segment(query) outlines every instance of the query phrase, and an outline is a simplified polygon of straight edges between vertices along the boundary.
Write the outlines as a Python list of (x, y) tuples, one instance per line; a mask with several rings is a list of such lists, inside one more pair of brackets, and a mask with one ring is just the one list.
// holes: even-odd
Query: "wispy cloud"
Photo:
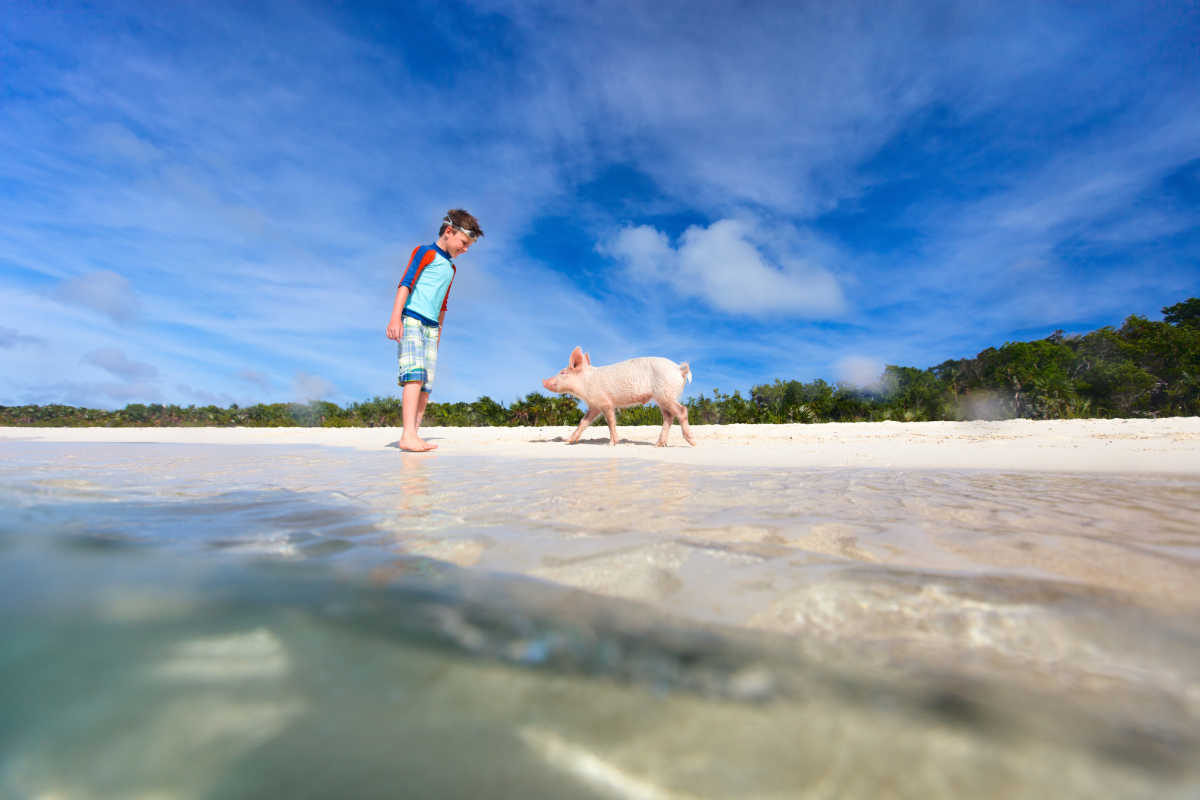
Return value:
[(238, 378), (268, 393), (272, 387), (272, 382), (269, 376), (263, 372), (251, 369), (240, 369), (236, 374)]
[(115, 376), (132, 382), (152, 380), (158, 377), (158, 370), (152, 365), (131, 360), (119, 349), (110, 347), (94, 350), (85, 354), (83, 361), (100, 368)]
[(877, 359), (869, 356), (857, 355), (848, 355), (837, 360), (834, 366), (836, 382), (863, 389), (873, 389), (878, 388), (886, 365)]
[(37, 346), (44, 346), (47, 342), (40, 337), (26, 335), (15, 329), (0, 326), (0, 348), (32, 347)]
[(57, 285), (53, 292), (54, 298), (68, 305), (75, 305), (105, 314), (113, 320), (122, 323), (132, 321), (140, 314), (141, 305), (129, 281), (124, 277), (112, 271), (100, 270), (64, 280)]
[(301, 372), (296, 375), (293, 382), (293, 390), (295, 399), (305, 402), (311, 402), (323, 399), (335, 393), (335, 388), (331, 382), (319, 376)]

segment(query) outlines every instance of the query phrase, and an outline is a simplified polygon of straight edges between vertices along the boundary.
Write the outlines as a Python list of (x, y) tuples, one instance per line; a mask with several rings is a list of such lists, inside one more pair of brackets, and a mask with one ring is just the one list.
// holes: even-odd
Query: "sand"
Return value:
[[(620, 444), (610, 447), (604, 425), (590, 427), (578, 444), (569, 447), (563, 440), (572, 432), (570, 427), (463, 428), (424, 428), (421, 435), (440, 448), (429, 455), (405, 454), (404, 458), (436, 458), (438, 454), (475, 455), (521, 459), (643, 459), (669, 463), (725, 467), (939, 469), (963, 469), (1200, 474), (1200, 417), (1153, 420), (1106, 420), (834, 423), (818, 424), (692, 426), (698, 445), (690, 448), (674, 427), (667, 448), (655, 448), (659, 426), (619, 427)], [(15, 428), (0, 428), (0, 440), (95, 443), (279, 444), (328, 446), (372, 450), (395, 446), (401, 431), (396, 428)]]

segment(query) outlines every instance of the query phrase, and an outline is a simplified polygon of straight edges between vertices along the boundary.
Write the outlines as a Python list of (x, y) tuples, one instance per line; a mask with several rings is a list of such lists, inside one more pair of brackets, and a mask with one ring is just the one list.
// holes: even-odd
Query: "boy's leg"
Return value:
[(427, 393), (421, 392), (421, 381), (409, 381), (404, 384), (402, 399), (402, 418), (404, 429), (399, 444), (400, 449), (415, 452), (423, 452), (436, 449), (438, 445), (423, 441), (418, 435), (419, 419), (423, 413), (427, 398)]
[(429, 380), (427, 335), (422, 325), (407, 317), (403, 321), (403, 332), (399, 346), (399, 373), (402, 386), (402, 421), (404, 428), (399, 447), (404, 450), (418, 452), (436, 449), (437, 445), (426, 442), (419, 437), (419, 428), (427, 400), (428, 394), (420, 389)]
[(423, 418), (429, 398), (429, 392), (421, 391), (419, 397), (416, 415), (416, 428), (419, 429), (423, 422)]

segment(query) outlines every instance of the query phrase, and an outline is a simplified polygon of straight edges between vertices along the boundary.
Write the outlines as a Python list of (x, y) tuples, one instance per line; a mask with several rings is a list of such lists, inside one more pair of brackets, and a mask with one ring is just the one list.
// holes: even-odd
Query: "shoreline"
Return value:
[(443, 456), (481, 456), (520, 459), (634, 459), (717, 467), (926, 469), (1200, 474), (1200, 416), (1159, 419), (1012, 420), (955, 422), (888, 422), (692, 425), (698, 446), (688, 447), (675, 425), (666, 448), (653, 447), (661, 426), (618, 426), (619, 445), (611, 448), (604, 424), (591, 425), (576, 446), (564, 443), (572, 428), (564, 426), (524, 427), (422, 427), (422, 436), (440, 447), (427, 454), (401, 453), (395, 446), (402, 429), (393, 427), (361, 428), (80, 427), (76, 428), (0, 427), (0, 443), (56, 443), (196, 445), (275, 445), (336, 447), (367, 451), (391, 450), (404, 459), (437, 458)]

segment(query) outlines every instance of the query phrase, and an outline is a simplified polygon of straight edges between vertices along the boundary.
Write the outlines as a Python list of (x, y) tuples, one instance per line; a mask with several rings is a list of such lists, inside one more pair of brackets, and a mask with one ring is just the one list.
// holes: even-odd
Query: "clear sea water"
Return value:
[(535, 461), (279, 446), (5, 443), (0, 448), (0, 798), (430, 797), (677, 798), (1198, 797), (1200, 790), (1200, 476), (867, 470), (723, 469), (631, 460)]

